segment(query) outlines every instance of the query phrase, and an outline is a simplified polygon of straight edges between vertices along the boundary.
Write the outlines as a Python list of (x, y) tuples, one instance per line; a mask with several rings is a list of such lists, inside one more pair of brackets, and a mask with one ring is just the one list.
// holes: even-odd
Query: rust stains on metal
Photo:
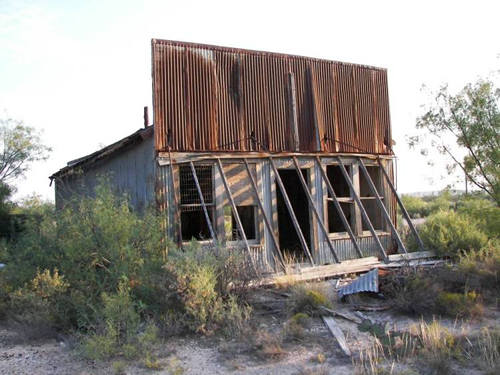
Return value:
[[(390, 154), (389, 142), (391, 138), (386, 70), (378, 68), (298, 56), (152, 39), (152, 62), (154, 117), (156, 151), (253, 151), (286, 152), (294, 151), (297, 146), (293, 144), (294, 116), (297, 122), (299, 152)], [(294, 94), (291, 101), (291, 90)]]

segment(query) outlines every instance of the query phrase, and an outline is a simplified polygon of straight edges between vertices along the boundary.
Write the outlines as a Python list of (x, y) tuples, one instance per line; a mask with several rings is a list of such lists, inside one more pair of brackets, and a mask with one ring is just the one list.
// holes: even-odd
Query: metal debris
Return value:
[(342, 298), (347, 295), (355, 294), (361, 292), (372, 292), (379, 293), (379, 288), (378, 269), (373, 269), (367, 273), (354, 280), (354, 281), (338, 290), (338, 294), (340, 298)]

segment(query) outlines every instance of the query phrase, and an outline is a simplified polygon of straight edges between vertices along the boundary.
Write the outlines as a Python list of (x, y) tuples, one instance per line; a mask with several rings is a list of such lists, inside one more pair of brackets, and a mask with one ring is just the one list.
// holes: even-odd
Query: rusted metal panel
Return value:
[(388, 154), (392, 152), (383, 143), (390, 144), (390, 125), (387, 86), (387, 73), (384, 69), (297, 56), (152, 39), (152, 61), (155, 137), (156, 150), (161, 152), (170, 149), (174, 151), (254, 151), (287, 152), (295, 150), (290, 140), (293, 120), (290, 115), (289, 74), (293, 76), (296, 112), (300, 152), (329, 152)]

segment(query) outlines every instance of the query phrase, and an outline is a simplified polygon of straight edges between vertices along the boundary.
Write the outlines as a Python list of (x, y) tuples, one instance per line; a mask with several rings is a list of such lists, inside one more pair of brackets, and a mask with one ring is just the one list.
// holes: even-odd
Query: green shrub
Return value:
[(451, 209), (453, 205), (453, 198), (449, 190), (443, 190), (438, 196), (432, 197), (428, 200), (428, 204), (429, 214), (436, 213), (440, 211), (447, 211)]
[[(427, 249), (434, 250), (439, 256), (447, 256), (457, 258), (461, 252), (467, 252), (480, 249), (485, 246), (488, 240), (487, 235), (480, 231), (475, 220), (468, 216), (459, 214), (452, 211), (440, 211), (429, 216), (420, 229), (420, 235)], [(417, 250), (417, 244), (411, 236), (408, 244), (411, 250)]]
[(444, 315), (455, 318), (479, 317), (483, 315), (483, 307), (478, 296), (475, 292), (461, 293), (441, 292), (437, 297), (436, 303), (437, 311)]
[(306, 313), (300, 312), (295, 314), (285, 323), (283, 331), (283, 335), (287, 340), (294, 341), (303, 341), (306, 337), (306, 332), (305, 328), (309, 328), (311, 318)]
[(96, 198), (82, 198), (60, 211), (48, 210), (41, 210), (40, 216), (32, 217), (26, 222), (24, 231), (16, 240), (9, 243), (6, 250), (5, 281), (14, 290), (30, 282), (36, 274), (37, 269), (53, 269), (57, 267), (70, 286), (63, 303), (65, 326), (73, 326), (92, 330), (102, 309), (101, 299), (102, 293), (115, 293), (122, 277), (126, 275), (132, 288), (131, 294), (142, 293), (139, 297), (151, 310), (164, 308), (156, 305), (160, 302), (153, 296), (158, 295), (157, 277), (160, 273), (170, 243), (163, 241), (160, 218), (152, 212), (147, 212), (140, 216), (130, 210), (125, 197), (115, 196), (108, 184), (97, 187)]
[(322, 284), (312, 283), (302, 283), (292, 286), (291, 291), (291, 295), (287, 302), (289, 311), (294, 314), (299, 313), (304, 313), (310, 316), (321, 314), (321, 307), (331, 308), (332, 304), (328, 296), (326, 288)]
[[(175, 292), (170, 292), (170, 306), (177, 310), (174, 314), (180, 315), (187, 329), (198, 333), (210, 334), (217, 328), (225, 328), (227, 332), (236, 333), (250, 316), (250, 309), (247, 305), (238, 303), (237, 297), (231, 294), (229, 286), (234, 280), (237, 284), (237, 279), (229, 278), (228, 275), (232, 274), (235, 278), (236, 272), (228, 269), (237, 268), (244, 265), (235, 263), (233, 257), (228, 257), (226, 252), (217, 253), (212, 250), (208, 251), (202, 249), (194, 242), (182, 251), (172, 250), (167, 259), (164, 267), (167, 274), (168, 289)], [(225, 275), (222, 281), (219, 275)]]
[(11, 321), (17, 329), (22, 330), (25, 335), (29, 338), (36, 339), (53, 334), (57, 328), (64, 327), (65, 319), (65, 294), (69, 285), (59, 273), (56, 268), (52, 273), (48, 270), (41, 272), (37, 271), (36, 275), (31, 282), (9, 294), (9, 304), (7, 313)]
[(421, 198), (407, 195), (402, 195), (401, 198), (406, 209), (411, 218), (425, 217), (429, 214), (430, 210), (429, 204)]
[(309, 325), (311, 319), (310, 318), (306, 313), (300, 312), (295, 314), (289, 319), (293, 322), (298, 324), (302, 326), (305, 326)]
[(467, 215), (475, 220), (480, 230), (487, 234), (490, 239), (497, 238), (500, 236), (500, 208), (492, 201), (481, 197), (471, 196), (466, 196), (459, 201), (457, 205), (457, 212), (463, 215)]
[(500, 244), (498, 240), (488, 242), (485, 247), (478, 251), (474, 251), (461, 255), (458, 264), (458, 268), (457, 272), (465, 278), (464, 283), (464, 288), (471, 289), (481, 293), (485, 298), (494, 300), (500, 297)]
[(128, 359), (136, 358), (151, 351), (153, 346), (157, 340), (157, 329), (153, 324), (149, 324), (141, 331), (140, 318), (137, 305), (132, 299), (128, 279), (123, 278), (118, 287), (118, 291), (114, 294), (103, 293), (102, 297), (103, 309), (102, 324), (97, 328), (96, 332), (90, 334), (84, 338), (82, 348), (83, 354), (87, 357), (91, 359), (103, 360), (121, 354)]
[[(141, 340), (152, 341), (144, 322), (155, 321), (166, 332), (165, 328), (187, 329), (194, 332), (209, 333), (219, 330), (228, 335), (236, 335), (247, 323), (251, 310), (243, 301), (247, 283), (256, 277), (242, 252), (218, 248), (203, 251), (195, 242), (180, 251), (163, 235), (161, 217), (151, 210), (139, 215), (130, 210), (126, 197), (114, 195), (109, 185), (103, 184), (97, 188), (95, 198), (80, 198), (58, 212), (45, 207), (39, 210), (33, 209), (37, 214), (29, 216), (23, 232), (16, 240), (0, 243), (0, 257), (9, 265), (0, 273), (0, 316), (5, 304), (24, 307), (10, 310), (23, 312), (15, 314), (17, 318), (30, 321), (22, 315), (40, 309), (39, 319), (48, 319), (60, 328), (77, 329), (84, 335), (82, 349), (89, 358), (106, 358), (117, 355), (135, 358), (148, 352)], [(38, 273), (38, 269), (55, 270), (56, 266), (59, 271)], [(57, 284), (58, 280), (64, 280), (64, 288)]]
[(306, 332), (303, 325), (302, 325), (295, 321), (290, 319), (285, 324), (283, 330), (283, 336), (286, 340), (299, 342), (304, 340), (306, 337)]
[(436, 301), (436, 297), (442, 290), (441, 284), (437, 283), (434, 276), (422, 270), (417, 270), (409, 268), (405, 268), (386, 277), (380, 285), (381, 292), (388, 297), (395, 308), (400, 311), (407, 314), (420, 316), (423, 315), (431, 315), (435, 311)]

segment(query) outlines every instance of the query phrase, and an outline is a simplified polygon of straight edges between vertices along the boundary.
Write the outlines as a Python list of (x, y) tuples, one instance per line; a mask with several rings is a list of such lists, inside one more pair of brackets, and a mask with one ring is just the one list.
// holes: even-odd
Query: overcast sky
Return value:
[(402, 1), (242, 1), (102, 1), (50, 1), (0, 0), (0, 111), (44, 131), (43, 140), (54, 149), (48, 161), (36, 164), (25, 180), (19, 181), (17, 199), (33, 192), (53, 200), (53, 190), (49, 186), (48, 176), (62, 167), (68, 161), (92, 152), (127, 135), (141, 127), (143, 106), (151, 106), (151, 37), (302, 55), (379, 66), (388, 69), (391, 118), (398, 159), (398, 183), (400, 192), (428, 191), (442, 189), (448, 181), (440, 179), (441, 170), (427, 168), (425, 159), (405, 145), (405, 135), (413, 133), (415, 120), (428, 96), (420, 91), (422, 84), (434, 89), (447, 82), (454, 89), (500, 68), (500, 1), (416, 1), (411, 3)]

